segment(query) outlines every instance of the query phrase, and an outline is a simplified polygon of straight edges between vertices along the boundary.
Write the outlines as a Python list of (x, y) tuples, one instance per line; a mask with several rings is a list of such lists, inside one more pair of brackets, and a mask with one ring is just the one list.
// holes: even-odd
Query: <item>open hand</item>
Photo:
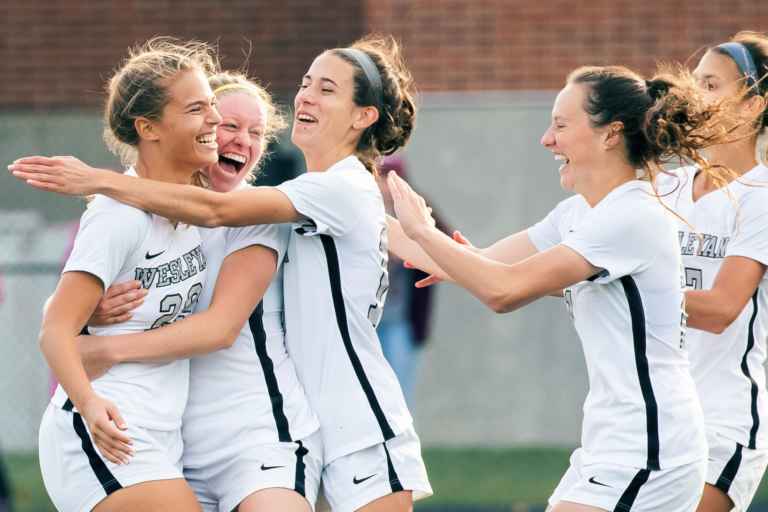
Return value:
[(422, 232), (435, 226), (435, 221), (431, 214), (431, 210), (426, 204), (425, 200), (419, 195), (401, 178), (394, 171), (390, 171), (388, 175), (387, 182), (393, 199), (396, 216), (402, 227), (403, 231), (409, 238), (414, 239)]
[(127, 464), (133, 454), (132, 441), (125, 431), (127, 427), (115, 404), (95, 394), (86, 401), (80, 413), (85, 420), (94, 443), (104, 457), (115, 464)]
[(99, 178), (110, 171), (100, 170), (89, 166), (73, 156), (57, 156), (53, 157), (37, 156), (30, 156), (18, 159), (8, 166), (9, 171), (17, 178), (24, 181), (29, 185), (39, 189), (66, 195), (79, 196), (85, 196), (99, 193)]
[(142, 304), (147, 294), (147, 290), (142, 288), (139, 281), (129, 281), (110, 286), (103, 297), (100, 301), (88, 322), (89, 326), (105, 326), (124, 322), (130, 319), (132, 316), (131, 312)]

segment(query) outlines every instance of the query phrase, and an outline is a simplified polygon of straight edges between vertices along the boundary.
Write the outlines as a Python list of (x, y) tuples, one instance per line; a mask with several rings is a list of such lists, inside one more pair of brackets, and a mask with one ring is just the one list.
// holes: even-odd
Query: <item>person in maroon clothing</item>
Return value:
[[(429, 336), (431, 315), (433, 310), (433, 287), (414, 287), (417, 282), (427, 277), (422, 271), (404, 266), (404, 262), (390, 251), (388, 268), (389, 278), (389, 288), (382, 318), (377, 329), (385, 357), (397, 375), (407, 401), (411, 405), (421, 359), (422, 350)], [(381, 171), (377, 181), (382, 192), (388, 215), (394, 215), (393, 204), (385, 179), (388, 172), (392, 170), (402, 177), (406, 179), (406, 164), (402, 156), (396, 155), (385, 158), (381, 164)], [(450, 232), (433, 211), (438, 228), (447, 233)]]

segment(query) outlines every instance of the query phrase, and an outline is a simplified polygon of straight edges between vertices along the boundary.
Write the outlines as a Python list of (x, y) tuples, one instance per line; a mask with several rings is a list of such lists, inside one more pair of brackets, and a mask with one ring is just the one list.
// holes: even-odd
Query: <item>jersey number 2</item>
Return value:
[(193, 312), (202, 291), (202, 283), (196, 283), (189, 289), (186, 300), (183, 299), (182, 295), (178, 293), (166, 295), (161, 301), (159, 311), (164, 314), (157, 319), (152, 325), (150, 329), (155, 329), (172, 323), (177, 320), (182, 319)]

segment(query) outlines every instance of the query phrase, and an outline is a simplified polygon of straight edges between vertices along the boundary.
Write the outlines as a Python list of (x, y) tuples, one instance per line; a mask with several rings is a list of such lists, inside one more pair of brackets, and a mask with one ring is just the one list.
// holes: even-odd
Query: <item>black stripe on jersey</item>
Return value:
[(97, 453), (92, 443), (84, 423), (79, 413), (73, 413), (73, 426), (76, 433), (80, 439), (82, 448), (88, 458), (91, 467), (107, 495), (109, 495), (118, 490), (122, 489), (122, 485), (117, 480)]
[(74, 409), (73, 402), (72, 403), (71, 399), (67, 398), (67, 399), (63, 405), (62, 409), (66, 411), (71, 411)]
[(650, 475), (650, 469), (643, 469), (638, 472), (622, 495), (615, 507), (613, 512), (629, 512), (631, 509), (642, 485), (646, 483)]
[(277, 427), (279, 441), (284, 442), (292, 442), (288, 421), (283, 409), (284, 400), (278, 384), (274, 370), (274, 366), (272, 361), (268, 354), (266, 344), (267, 338), (263, 323), (263, 300), (257, 306), (249, 318), (249, 325), (254, 341), (255, 348), (264, 376), (272, 407), (273, 416)]
[(609, 273), (606, 269), (602, 269), (602, 270), (586, 279), (588, 281), (592, 282), (600, 278), (605, 277), (609, 275)]
[(297, 458), (296, 464), (295, 485), (294, 490), (302, 496), (306, 497), (305, 489), (306, 471), (306, 466), (303, 458), (309, 453), (308, 449), (304, 447), (301, 441), (296, 441), (298, 447), (295, 453)]
[(660, 470), (659, 453), (659, 432), (658, 409), (651, 382), (649, 367), (646, 350), (645, 314), (641, 296), (634, 280), (631, 276), (625, 276), (620, 279), (628, 302), (631, 319), (634, 343), (634, 352), (639, 381), (646, 409), (647, 449), (647, 459), (646, 468), (652, 470)]
[(758, 391), (758, 387), (756, 382), (751, 376), (748, 364), (748, 356), (755, 344), (754, 327), (755, 322), (758, 315), (758, 297), (759, 287), (755, 292), (752, 297), (753, 312), (749, 322), (747, 346), (741, 362), (741, 370), (750, 382), (751, 392), (751, 406), (752, 426), (750, 430), (749, 445), (749, 449), (756, 449), (756, 439), (760, 421), (759, 416), (757, 399)]
[(727, 495), (731, 485), (735, 478), (741, 463), (743, 446), (737, 443), (736, 450), (725, 466), (721, 474), (716, 481), (715, 486), (717, 488)]
[(404, 489), (396, 472), (392, 463), (390, 455), (385, 442), (383, 445), (385, 452), (387, 461), (388, 473), (389, 482), (393, 493), (396, 492), (403, 491)]
[(355, 350), (350, 337), (342, 291), (339, 261), (335, 243), (332, 237), (328, 235), (319, 235), (325, 252), (328, 268), (332, 297), (338, 326), (346, 351), (359, 382), (365, 394), (372, 411), (377, 420), (385, 441), (396, 437), (389, 424), (365, 372), (361, 362)]

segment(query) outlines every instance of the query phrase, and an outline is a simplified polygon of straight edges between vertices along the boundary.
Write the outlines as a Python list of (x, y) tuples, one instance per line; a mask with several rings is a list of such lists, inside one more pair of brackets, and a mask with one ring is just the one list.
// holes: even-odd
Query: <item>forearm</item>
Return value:
[(94, 392), (77, 351), (75, 337), (71, 335), (62, 335), (59, 330), (49, 327), (42, 327), (39, 338), (41, 351), (55, 377), (77, 409), (81, 410), (83, 405)]
[(415, 239), (430, 258), (436, 262), (454, 281), (496, 312), (507, 312), (519, 308), (539, 297), (528, 296), (516, 287), (515, 269), (511, 266), (487, 258), (472, 248), (455, 243), (449, 238), (434, 228), (427, 228)]
[(221, 211), (225, 195), (198, 187), (190, 185), (180, 185), (133, 177), (109, 171), (100, 171), (95, 180), (98, 193), (111, 197), (116, 200), (143, 210), (150, 211), (160, 216), (194, 225), (207, 226), (217, 226), (222, 222)]
[(198, 356), (231, 346), (242, 327), (226, 321), (226, 315), (213, 315), (210, 309), (163, 327), (139, 333), (100, 337), (91, 341), (101, 352), (100, 356), (114, 364), (125, 362), (164, 362)]
[(401, 227), (398, 221), (390, 216), (387, 216), (389, 250), (402, 260), (407, 261), (420, 270), (429, 274), (439, 275), (445, 280), (450, 280), (450, 276), (430, 257), (420, 245), (406, 236)]
[(736, 308), (730, 298), (716, 288), (708, 290), (688, 290), (685, 295), (685, 307), (687, 315), (687, 325), (693, 328), (717, 334), (722, 333), (735, 319), (743, 308)]

